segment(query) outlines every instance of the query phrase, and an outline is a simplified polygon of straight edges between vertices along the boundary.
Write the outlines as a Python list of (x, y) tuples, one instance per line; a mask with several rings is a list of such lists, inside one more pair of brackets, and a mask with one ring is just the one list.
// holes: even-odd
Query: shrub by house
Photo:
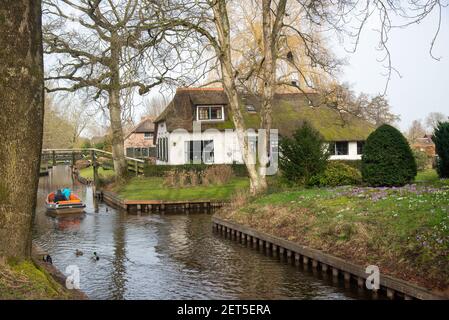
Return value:
[(361, 183), (362, 179), (360, 171), (344, 163), (335, 161), (330, 161), (326, 168), (323, 172), (312, 177), (310, 181), (310, 185), (322, 187), (330, 187), (352, 185), (356, 185)]
[(381, 186), (402, 186), (413, 181), (417, 173), (417, 168), (415, 159), (412, 151), (405, 137), (395, 128), (389, 125), (382, 125), (368, 137), (362, 158), (362, 178), (368, 185), (376, 187)]
[(301, 184), (309, 184), (310, 179), (315, 175), (322, 173), (325, 169), (330, 155), (326, 144), (322, 135), (307, 122), (303, 122), (301, 126), (294, 132), (292, 137), (283, 137), (280, 142), (279, 166), (285, 178), (290, 181)]

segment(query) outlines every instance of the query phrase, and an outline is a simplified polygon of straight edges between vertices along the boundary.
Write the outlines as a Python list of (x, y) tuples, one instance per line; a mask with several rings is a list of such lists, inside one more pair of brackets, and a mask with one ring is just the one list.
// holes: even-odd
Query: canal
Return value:
[[(34, 241), (49, 252), (52, 257), (54, 265), (64, 272), (69, 265), (77, 265), (80, 270), (81, 289), (92, 299), (355, 299), (366, 298), (353, 288), (345, 288), (343, 284), (333, 283), (331, 279), (320, 277), (286, 262), (279, 262), (279, 258), (271, 257), (238, 243), (223, 238), (211, 232), (211, 214), (158, 214), (132, 215), (113, 209), (102, 203), (95, 206), (91, 188), (72, 181), (69, 166), (58, 166), (51, 169), (49, 177), (42, 177), (39, 182), (38, 201), (33, 234)], [(87, 203), (86, 214), (80, 217), (58, 218), (51, 217), (46, 214), (44, 202), (46, 194), (60, 187), (70, 187)], [(93, 252), (97, 252), (101, 260), (92, 260)], [(76, 256), (75, 250), (83, 251), (83, 256)]]

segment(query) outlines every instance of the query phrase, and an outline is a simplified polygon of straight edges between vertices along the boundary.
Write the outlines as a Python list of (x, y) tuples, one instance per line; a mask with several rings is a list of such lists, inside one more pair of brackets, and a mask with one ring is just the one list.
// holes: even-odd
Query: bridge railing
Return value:
[[(107, 151), (102, 150), (93, 148), (87, 148), (85, 149), (43, 149), (41, 162), (45, 162), (45, 165), (42, 167), (48, 166), (48, 162), (51, 161), (52, 165), (56, 165), (60, 161), (70, 161), (72, 165), (75, 165), (76, 161), (80, 159), (91, 157), (93, 164), (97, 164), (97, 159), (99, 155), (103, 156), (112, 160), (112, 153)], [(144, 167), (145, 161), (137, 158), (125, 157), (127, 161), (127, 170), (138, 175), (144, 173)], [(108, 167), (113, 168), (113, 165), (109, 166), (105, 165)], [(82, 158), (79, 158), (81, 154)]]
[[(42, 149), (42, 153), (45, 154), (54, 154), (58, 155), (63, 154), (68, 154), (70, 155), (74, 153), (76, 154), (91, 153), (93, 150), (95, 153), (99, 153), (112, 157), (112, 152), (110, 152), (98, 149), (92, 148), (89, 148), (85, 149)], [(140, 163), (145, 163), (145, 161), (144, 160), (130, 157), (126, 157), (126, 160), (130, 161), (134, 161)]]

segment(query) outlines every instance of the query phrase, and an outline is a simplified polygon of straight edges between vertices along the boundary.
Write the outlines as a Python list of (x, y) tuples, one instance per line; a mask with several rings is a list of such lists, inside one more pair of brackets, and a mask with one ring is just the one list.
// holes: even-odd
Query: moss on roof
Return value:
[(273, 128), (278, 127), (281, 134), (290, 135), (301, 122), (306, 121), (310, 122), (324, 137), (328, 141), (344, 141), (351, 140), (353, 141), (366, 140), (370, 133), (374, 131), (374, 126), (362, 119), (349, 114), (345, 114), (324, 105), (316, 107), (304, 106), (300, 106), (290, 101), (280, 101), (280, 103), (275, 105), (273, 109)]
[[(297, 94), (276, 94), (273, 109), (273, 128), (278, 130), (281, 135), (291, 135), (302, 122), (308, 121), (329, 141), (361, 141), (366, 140), (370, 133), (374, 131), (374, 126), (361, 118), (345, 113), (341, 113), (334, 109), (320, 103), (318, 94)], [(173, 100), (166, 109), (158, 118), (156, 122), (166, 121), (169, 132), (181, 128), (191, 131), (194, 118), (194, 107), (200, 99), (202, 104), (223, 104), (223, 101), (227, 101), (223, 91), (193, 91), (184, 90), (178, 92)], [(232, 111), (225, 104), (225, 121), (212, 123), (202, 123), (202, 129), (216, 128), (220, 130), (235, 129), (232, 119)], [(242, 110), (243, 115), (247, 128), (260, 128), (260, 113), (252, 113)], [(258, 97), (247, 95), (243, 97), (245, 103), (254, 105), (257, 111), (261, 108)]]

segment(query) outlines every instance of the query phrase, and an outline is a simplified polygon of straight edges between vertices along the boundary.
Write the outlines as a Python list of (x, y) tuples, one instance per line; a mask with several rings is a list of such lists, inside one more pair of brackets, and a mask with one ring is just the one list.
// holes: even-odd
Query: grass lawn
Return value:
[[(93, 167), (89, 167), (87, 168), (81, 169), (79, 172), (81, 176), (87, 179), (93, 180)], [(99, 167), (98, 172), (99, 176), (105, 178), (109, 178), (114, 176), (115, 174), (116, 173), (112, 170), (106, 170), (101, 167)]]
[(247, 190), (249, 187), (249, 180), (246, 178), (233, 178), (229, 183), (222, 185), (199, 186), (179, 188), (172, 188), (164, 186), (164, 178), (150, 177), (146, 178), (142, 177), (137, 177), (130, 180), (125, 186), (115, 187), (114, 191), (118, 193), (121, 198), (129, 200), (164, 200), (168, 201), (197, 200), (229, 200), (237, 191), (242, 189)]
[(329, 189), (301, 189), (281, 191), (260, 197), (233, 211), (220, 211), (219, 215), (223, 218), (232, 220), (280, 237), (327, 252), (362, 265), (373, 264), (379, 266), (381, 271), (432, 288), (449, 289), (449, 180), (439, 180), (433, 169), (419, 174), (416, 184), (399, 188), (342, 187)]

